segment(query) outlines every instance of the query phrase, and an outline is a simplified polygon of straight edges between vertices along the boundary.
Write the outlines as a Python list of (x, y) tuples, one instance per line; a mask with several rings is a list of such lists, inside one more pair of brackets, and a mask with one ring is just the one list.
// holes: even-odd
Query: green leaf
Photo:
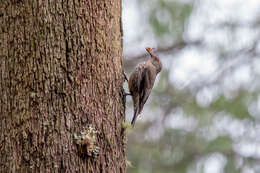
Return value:
[(215, 110), (219, 111), (223, 111), (223, 110), (229, 113), (236, 118), (243, 119), (245, 118), (254, 119), (250, 114), (248, 111), (248, 104), (250, 96), (251, 95), (246, 92), (242, 91), (240, 91), (239, 95), (235, 98), (231, 99), (227, 99), (224, 95), (222, 95), (213, 103), (212, 103), (210, 107)]
[(218, 152), (227, 153), (231, 151), (232, 149), (232, 139), (230, 137), (226, 136), (220, 136), (218, 137), (212, 141), (208, 143), (207, 147), (206, 148), (206, 152)]
[(230, 158), (226, 164), (224, 168), (225, 172), (228, 173), (240, 173), (241, 172), (241, 168), (237, 168), (234, 162), (234, 159), (232, 158)]

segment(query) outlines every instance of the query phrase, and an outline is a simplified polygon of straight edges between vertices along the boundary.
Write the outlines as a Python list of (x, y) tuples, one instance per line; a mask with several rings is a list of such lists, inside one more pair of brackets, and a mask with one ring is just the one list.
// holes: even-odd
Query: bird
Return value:
[(144, 105), (149, 97), (149, 96), (154, 85), (155, 80), (157, 75), (161, 72), (162, 68), (162, 64), (159, 58), (151, 52), (155, 49), (153, 48), (147, 47), (146, 50), (149, 53), (150, 57), (147, 61), (138, 64), (135, 68), (130, 75), (128, 82), (128, 86), (129, 88), (130, 94), (132, 97), (134, 109), (134, 113), (133, 118), (131, 122), (132, 127), (134, 127), (137, 116), (142, 112)]

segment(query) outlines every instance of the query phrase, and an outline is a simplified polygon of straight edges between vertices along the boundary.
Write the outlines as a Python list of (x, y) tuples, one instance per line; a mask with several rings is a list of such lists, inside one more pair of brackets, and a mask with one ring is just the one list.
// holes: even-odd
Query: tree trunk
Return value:
[(64, 0), (60, 1), (52, 0), (1, 0), (0, 5), (0, 122), (0, 172), (77, 172), (110, 173), (125, 172), (125, 147), (122, 123), (124, 119), (124, 111), (122, 61), (121, 0)]

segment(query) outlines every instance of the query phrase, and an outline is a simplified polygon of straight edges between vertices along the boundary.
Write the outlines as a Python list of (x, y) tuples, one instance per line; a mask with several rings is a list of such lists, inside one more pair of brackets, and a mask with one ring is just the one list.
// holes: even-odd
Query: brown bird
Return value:
[(151, 51), (155, 49), (153, 48), (146, 48), (146, 51), (150, 54), (150, 58), (146, 61), (138, 64), (132, 73), (131, 73), (128, 84), (129, 89), (132, 96), (134, 108), (134, 115), (131, 123), (133, 128), (134, 127), (137, 116), (141, 113), (142, 109), (148, 98), (150, 94), (154, 84), (157, 74), (161, 71), (162, 67), (162, 65), (158, 57), (154, 55)]

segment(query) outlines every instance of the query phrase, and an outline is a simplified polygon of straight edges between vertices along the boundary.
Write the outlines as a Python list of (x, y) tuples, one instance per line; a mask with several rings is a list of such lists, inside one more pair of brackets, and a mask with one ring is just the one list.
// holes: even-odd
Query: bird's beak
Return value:
[(156, 49), (154, 48), (147, 47), (145, 48), (148, 53), (152, 56), (153, 56), (152, 52), (150, 52)]

